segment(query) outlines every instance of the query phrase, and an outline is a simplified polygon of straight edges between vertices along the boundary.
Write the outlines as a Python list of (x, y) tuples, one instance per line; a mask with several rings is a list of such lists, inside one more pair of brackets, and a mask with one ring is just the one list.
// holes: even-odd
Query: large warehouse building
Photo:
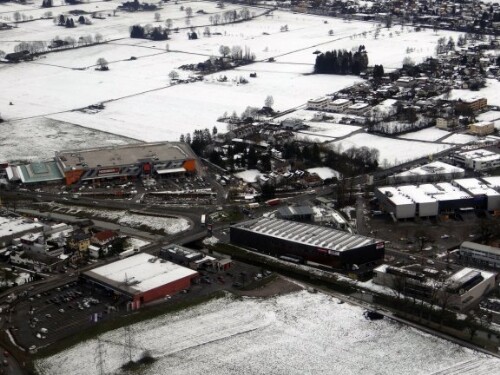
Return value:
[(81, 277), (88, 282), (92, 283), (123, 296), (131, 301), (142, 304), (174, 294), (190, 287), (192, 280), (198, 277), (198, 273), (191, 269), (166, 261), (145, 253), (142, 253), (84, 272)]
[(391, 186), (382, 187), (375, 189), (375, 195), (379, 200), (381, 208), (386, 212), (391, 214), (397, 219), (405, 219), (417, 217), (431, 217), (463, 208), (472, 208), (483, 209), (493, 211), (500, 209), (500, 193), (499, 182), (496, 177), (479, 179), (474, 178), (453, 180), (451, 183), (445, 182), (439, 183), (415, 185)]
[(181, 174), (196, 171), (196, 157), (188, 144), (181, 142), (160, 142), (156, 143), (144, 143), (120, 146), (113, 146), (81, 150), (72, 150), (56, 152), (55, 161), (63, 173), (67, 186), (82, 181), (90, 181), (97, 183), (104, 179), (110, 179), (119, 178), (125, 180), (143, 175), (152, 175), (167, 176), (173, 174)]
[(274, 255), (307, 262), (312, 262), (338, 269), (352, 270), (357, 269), (364, 270), (372, 267), (382, 261), (384, 257), (384, 242), (372, 238), (356, 235), (326, 227), (278, 219), (260, 218), (232, 225), (230, 229), (230, 237), (231, 243)]

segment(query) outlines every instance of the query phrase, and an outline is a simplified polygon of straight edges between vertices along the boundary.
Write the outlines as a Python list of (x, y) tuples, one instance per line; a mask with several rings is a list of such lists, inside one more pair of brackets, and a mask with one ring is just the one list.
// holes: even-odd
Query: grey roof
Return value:
[(326, 227), (278, 219), (262, 218), (252, 220), (236, 224), (232, 227), (264, 235), (320, 248), (336, 251), (344, 251), (378, 243), (376, 239), (359, 235), (352, 234)]
[(283, 217), (303, 216), (306, 215), (313, 215), (313, 209), (308, 206), (283, 206), (285, 207), (280, 207), (278, 210), (278, 214)]
[(473, 249), (493, 254), (500, 255), (500, 248), (490, 246), (472, 242), (466, 241), (461, 244), (460, 249), (464, 248)]
[(82, 167), (95, 168), (99, 166), (111, 166), (132, 165), (136, 164), (139, 160), (154, 160), (161, 161), (184, 160), (191, 157), (189, 148), (185, 143), (179, 142), (157, 142), (155, 143), (142, 143), (127, 145), (111, 146), (82, 150), (70, 150), (57, 152), (56, 157), (60, 162), (64, 169), (75, 167)]

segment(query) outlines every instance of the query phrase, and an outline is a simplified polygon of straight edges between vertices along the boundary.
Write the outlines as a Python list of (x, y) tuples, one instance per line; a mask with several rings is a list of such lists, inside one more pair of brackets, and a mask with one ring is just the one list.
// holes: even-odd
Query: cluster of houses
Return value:
[(343, 90), (331, 96), (311, 99), (307, 102), (307, 109), (315, 111), (335, 113), (352, 118), (353, 122), (366, 125), (371, 132), (393, 135), (432, 126), (447, 130), (463, 129), (474, 135), (485, 136), (495, 132), (495, 127), (492, 121), (476, 121), (476, 117), (488, 109), (488, 103), (485, 97), (471, 92), (471, 95), (460, 97), (452, 97), (451, 89), (478, 89), (484, 86), (487, 78), (492, 79), (499, 77), (499, 69), (494, 51), (497, 47), (495, 43), (483, 43), (457, 49), (451, 48), (436, 58), (429, 58), (418, 66), (411, 63), (405, 65), (400, 69), (385, 75), (380, 79), (375, 80), (368, 71), (362, 74), (366, 80)]
[(40, 272), (53, 272), (69, 265), (77, 266), (91, 259), (95, 259), (105, 256), (114, 242), (120, 238), (119, 233), (115, 231), (94, 229), (87, 220), (78, 225), (73, 226), (65, 223), (42, 222), (34, 219), (10, 215), (0, 216), (0, 259), (7, 261), (14, 265)]
[(404, 23), (436, 28), (487, 34), (498, 34), (500, 30), (499, 14), (500, 10), (498, 3), (476, 1), (466, 2), (443, 1), (435, 2), (427, 0), (419, 0), (412, 2), (406, 2), (401, 0), (384, 2), (366, 1), (359, 2), (353, 1), (336, 1), (332, 0), (320, 2), (315, 2), (300, 0), (275, 2), (278, 7), (290, 8), (295, 11), (306, 12), (314, 14), (341, 17), (348, 19), (371, 21), (378, 21), (386, 25), (391, 25), (397, 23)]

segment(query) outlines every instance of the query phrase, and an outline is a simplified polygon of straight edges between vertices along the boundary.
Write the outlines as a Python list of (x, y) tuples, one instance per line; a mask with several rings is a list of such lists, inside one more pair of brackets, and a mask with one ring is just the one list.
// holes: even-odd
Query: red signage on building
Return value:
[(120, 169), (121, 168), (116, 167), (114, 168), (110, 168), (102, 169), (98, 171), (98, 175), (102, 175), (115, 174), (119, 173)]

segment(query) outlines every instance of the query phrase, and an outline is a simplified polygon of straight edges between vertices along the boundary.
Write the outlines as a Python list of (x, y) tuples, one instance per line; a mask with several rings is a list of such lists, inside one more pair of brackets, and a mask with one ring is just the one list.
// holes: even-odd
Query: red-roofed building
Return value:
[(91, 239), (91, 243), (94, 245), (101, 246), (105, 246), (114, 240), (118, 237), (118, 233), (114, 231), (110, 230), (106, 230), (95, 233)]

